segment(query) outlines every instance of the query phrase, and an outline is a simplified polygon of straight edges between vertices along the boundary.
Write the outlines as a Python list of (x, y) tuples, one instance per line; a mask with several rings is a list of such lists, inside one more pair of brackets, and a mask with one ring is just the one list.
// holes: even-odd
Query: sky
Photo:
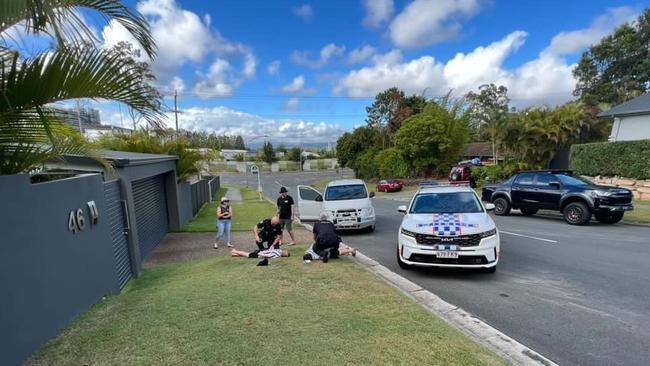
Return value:
[[(268, 138), (274, 144), (326, 143), (335, 141), (343, 133), (364, 124), (365, 110), (378, 92), (396, 85), (407, 93), (436, 97), (451, 91), (457, 97), (486, 83), (507, 85), (512, 105), (519, 108), (542, 105), (556, 105), (571, 100), (575, 82), (571, 72), (582, 52), (619, 25), (632, 20), (648, 5), (648, 1), (588, 0), (550, 0), (538, 1), (492, 0), (408, 0), (252, 1), (142, 0), (125, 2), (149, 19), (158, 50), (152, 66), (157, 79), (156, 84), (165, 95), (166, 105), (173, 108), (173, 93), (178, 93), (180, 127), (189, 130), (243, 135), (248, 144)], [(136, 43), (121, 26), (84, 12), (84, 17), (96, 32), (104, 48), (124, 40)], [(112, 103), (85, 103), (100, 109), (104, 123), (132, 126), (124, 108)], [(174, 121), (171, 113), (166, 123), (173, 128)]]

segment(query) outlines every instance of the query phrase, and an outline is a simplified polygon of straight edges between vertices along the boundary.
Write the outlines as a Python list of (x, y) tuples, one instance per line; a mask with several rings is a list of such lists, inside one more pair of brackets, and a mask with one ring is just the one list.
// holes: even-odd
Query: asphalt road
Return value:
[[(445, 300), (474, 314), (493, 326), (561, 365), (650, 365), (650, 228), (621, 224), (612, 225), (592, 224), (582, 227), (569, 226), (556, 217), (524, 217), (516, 214), (506, 217), (494, 217), (502, 236), (501, 256), (497, 272), (492, 274), (463, 270), (443, 270), (421, 269), (404, 271), (397, 266), (395, 255), (397, 233), (402, 217), (396, 210), (404, 202), (377, 198), (373, 201), (377, 215), (376, 231), (372, 233), (347, 233), (343, 235), (346, 242), (387, 267), (435, 293)], [(336, 175), (330, 172), (262, 175), (264, 193), (270, 197), (276, 197), (280, 184), (287, 186), (295, 198), (295, 186), (326, 178), (336, 179)], [(228, 175), (223, 177), (224, 182), (243, 184), (243, 175)], [(342, 176), (351, 176), (348, 170)]]

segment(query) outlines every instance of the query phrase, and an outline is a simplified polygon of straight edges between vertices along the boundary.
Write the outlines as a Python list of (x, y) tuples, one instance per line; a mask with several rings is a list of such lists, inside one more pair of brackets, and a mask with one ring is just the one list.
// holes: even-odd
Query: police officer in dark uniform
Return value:
[[(261, 221), (253, 227), (253, 231), (256, 244), (260, 251), (273, 247), (277, 249), (280, 247), (282, 240), (282, 228), (278, 216), (273, 217)], [(267, 243), (267, 248), (264, 247), (264, 243)]]

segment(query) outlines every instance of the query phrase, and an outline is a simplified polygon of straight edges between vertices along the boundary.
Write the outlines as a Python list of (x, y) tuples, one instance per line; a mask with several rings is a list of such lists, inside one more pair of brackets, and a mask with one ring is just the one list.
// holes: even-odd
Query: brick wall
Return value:
[(629, 178), (621, 177), (604, 177), (598, 176), (594, 177), (587, 177), (596, 184), (616, 186), (629, 189), (633, 192), (635, 199), (639, 200), (650, 201), (650, 180), (638, 180)]

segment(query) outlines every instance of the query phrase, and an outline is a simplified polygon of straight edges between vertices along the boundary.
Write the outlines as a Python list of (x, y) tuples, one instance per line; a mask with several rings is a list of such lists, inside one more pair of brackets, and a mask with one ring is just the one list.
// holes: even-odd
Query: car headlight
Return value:
[(604, 190), (593, 190), (589, 192), (591, 196), (595, 198), (600, 196), (604, 196), (606, 197), (611, 195), (611, 192)]
[(365, 208), (361, 210), (361, 215), (365, 217), (374, 216), (374, 209), (372, 208)]
[(483, 232), (479, 234), (481, 238), (484, 238), (496, 235), (496, 228), (494, 228), (488, 231)]
[(403, 228), (401, 228), (401, 233), (404, 235), (412, 237), (415, 237), (416, 233), (405, 229)]

